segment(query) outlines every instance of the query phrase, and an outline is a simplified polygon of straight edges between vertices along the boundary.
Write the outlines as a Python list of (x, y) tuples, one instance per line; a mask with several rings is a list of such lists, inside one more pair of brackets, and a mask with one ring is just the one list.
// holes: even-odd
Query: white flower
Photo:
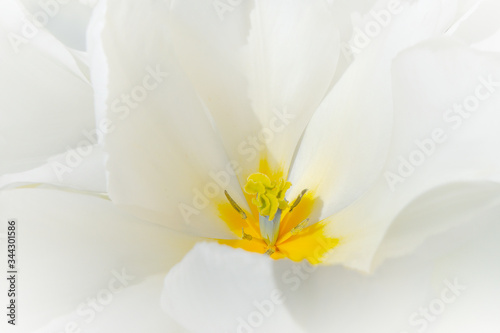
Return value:
[[(188, 250), (193, 241), (181, 233), (216, 241), (198, 243), (167, 275), (161, 297), (162, 308), (186, 329), (196, 332), (316, 332), (465, 331), (499, 328), (494, 309), (498, 309), (500, 268), (493, 255), (498, 252), (499, 180), (500, 58), (494, 47), (499, 25), (477, 25), (477, 20), (499, 6), (490, 2), (464, 3), (460, 1), (380, 1), (370, 7), (355, 3), (352, 24), (341, 18), (351, 11), (343, 4), (318, 1), (279, 1), (231, 2), (191, 0), (173, 1), (107, 1), (98, 4), (89, 32), (91, 75), (95, 94), (96, 124), (106, 156), (107, 191), (114, 205), (100, 198), (50, 190), (18, 190), (2, 192), (2, 220), (14, 217), (30, 226), (20, 230), (19, 238), (27, 248), (49, 251), (46, 259), (23, 251), (27, 265), (22, 273), (29, 281), (24, 287), (34, 295), (23, 310), (30, 314), (30, 329), (40, 327), (48, 317), (74, 312), (51, 323), (47, 330), (60, 330), (74, 322), (77, 328), (121, 332), (179, 330), (160, 310), (159, 301), (164, 273)], [(41, 160), (20, 169), (4, 169), (3, 183), (52, 181), (46, 170), (59, 172), (58, 184), (101, 192), (103, 185), (89, 185), (86, 170), (95, 171), (90, 158), (81, 159), (92, 166), (65, 174), (58, 163), (68, 163), (65, 153), (43, 166)], [(46, 304), (55, 306), (50, 311), (34, 316), (32, 309)], [(116, 280), (122, 266), (130, 271), (130, 279)], [(95, 140), (91, 155), (100, 162), (100, 144)], [(115, 293), (113, 287), (118, 280), (127, 288)], [(65, 151), (60, 146), (41, 158)], [(19, 161), (6, 154), (8, 163)], [(34, 171), (19, 173), (38, 165)]]

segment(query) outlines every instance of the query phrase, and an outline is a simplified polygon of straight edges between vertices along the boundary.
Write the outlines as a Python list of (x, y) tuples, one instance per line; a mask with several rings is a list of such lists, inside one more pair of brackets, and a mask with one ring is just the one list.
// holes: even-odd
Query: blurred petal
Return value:
[(242, 180), (257, 169), (266, 145), (272, 169), (281, 168), (287, 172), (296, 146), (311, 115), (325, 94), (334, 74), (339, 53), (338, 33), (331, 15), (323, 1), (261, 1), (241, 2), (235, 5), (224, 4), (220, 1), (173, 1), (171, 16), (175, 48), (184, 69), (209, 108), (223, 137), (226, 148), (232, 157), (245, 166), (241, 176)]
[[(347, 34), (349, 39), (342, 44), (342, 54), (351, 62), (366, 51), (380, 46), (386, 53), (394, 56), (403, 49), (429, 38), (442, 35), (460, 18), (464, 9), (460, 4), (466, 0), (440, 0), (434, 1), (430, 0), (410, 1), (378, 0), (380, 1), (371, 1), (371, 7), (355, 5), (358, 10), (351, 13), (352, 26)], [(334, 7), (347, 7), (340, 0)]]
[[(111, 202), (99, 198), (54, 190), (24, 189), (0, 192), (0, 216), (2, 234), (6, 229), (7, 220), (15, 218), (17, 222), (17, 235), (18, 245), (17, 252), (19, 267), (19, 296), (18, 301), (20, 318), (18, 327), (26, 332), (44, 326), (52, 319), (79, 309), (80, 305), (99, 296), (101, 290), (115, 290), (121, 287), (139, 283), (147, 276), (166, 271), (184, 255), (193, 244), (194, 240), (175, 234), (162, 227), (138, 220), (117, 210)], [(2, 279), (0, 285), (6, 291), (6, 280)], [(1, 239), (0, 245), (6, 249), (6, 239)], [(5, 261), (1, 262), (2, 271), (6, 272)], [(81, 316), (88, 318), (84, 308)], [(101, 309), (102, 301), (96, 309)]]
[[(338, 266), (334, 267), (317, 267), (314, 272), (302, 270), (299, 276), (297, 269), (298, 264), (292, 264), (297, 268), (284, 261), (280, 261), (276, 275), (281, 278), (281, 287), (286, 293), (287, 301), (286, 305), (296, 320), (307, 332), (325, 332), (333, 328), (337, 331), (346, 333), (369, 332), (377, 333), (396, 332), (413, 332), (422, 331), (439, 333), (448, 332), (466, 333), (477, 330), (483, 332), (495, 332), (500, 324), (497, 314), (500, 308), (500, 288), (497, 281), (500, 277), (500, 265), (497, 259), (499, 248), (498, 236), (500, 232), (499, 223), (489, 223), (475, 229), (470, 240), (461, 248), (452, 252), (441, 252), (439, 257), (428, 257), (426, 252), (433, 252), (440, 242), (453, 243), (455, 234), (451, 234), (446, 237), (437, 237), (431, 239), (418, 249), (414, 255), (386, 261), (375, 273), (367, 275)], [(499, 208), (491, 216), (500, 214)]]
[(340, 46), (341, 52), (336, 70), (335, 76), (331, 83), (332, 88), (334, 84), (336, 84), (353, 60), (352, 55), (345, 47), (352, 37), (354, 26), (354, 22), (369, 11), (378, 0), (353, 0), (347, 1), (327, 0), (335, 25), (339, 31)]
[[(421, 245), (430, 236), (444, 234), (440, 237), (449, 239), (448, 243), (442, 242), (442, 245), (455, 246), (463, 245), (464, 242), (456, 237), (449, 237), (445, 232), (452, 228), (461, 226), (470, 233), (480, 224), (497, 221), (499, 217), (490, 213), (488, 221), (483, 217), (479, 221), (478, 216), (483, 216), (489, 211), (500, 211), (500, 184), (491, 182), (482, 183), (459, 183), (441, 187), (426, 193), (412, 202), (398, 215), (388, 230), (374, 259), (374, 266), (380, 265), (387, 257), (395, 256), (400, 257), (408, 254)], [(434, 254), (438, 255), (439, 251)]]
[[(352, 267), (369, 270), (372, 257), (385, 232), (399, 212), (417, 197), (436, 187), (457, 182), (500, 180), (500, 156), (497, 152), (500, 144), (500, 136), (497, 129), (500, 123), (499, 104), (500, 58), (492, 54), (478, 52), (448, 40), (440, 40), (426, 43), (402, 53), (393, 66), (393, 77), (396, 115), (392, 145), (385, 172), (370, 191), (353, 205), (331, 218), (330, 229), (332, 234), (343, 239), (331, 256), (330, 263), (343, 262)], [(428, 232), (421, 232), (422, 237)], [(434, 232), (431, 227), (429, 234)]]
[(85, 50), (86, 42), (85, 38), (87, 26), (93, 9), (98, 0), (67, 0), (63, 1), (55, 0), (19, 0), (25, 5), (29, 12), (43, 24), (44, 28), (50, 31), (55, 37), (68, 46), (80, 50)]
[[(500, 326), (500, 319), (497, 314), (500, 310), (500, 289), (498, 283), (500, 276), (500, 265), (498, 259), (498, 254), (500, 250), (498, 239), (500, 234), (500, 225), (498, 221), (500, 212), (498, 208), (487, 220), (493, 220), (493, 215), (497, 220), (488, 226), (476, 229), (476, 237), (468, 242), (463, 248), (449, 255), (442, 257), (435, 261), (434, 280), (436, 281), (455, 276), (467, 288), (452, 306), (447, 307), (442, 316), (436, 320), (432, 332), (449, 332), (466, 333), (475, 330), (482, 332), (495, 332)], [(437, 237), (437, 243), (442, 241), (444, 237)], [(448, 238), (448, 242), (453, 240), (452, 236)]]
[(145, 332), (152, 333), (159, 333), (163, 332), (174, 333), (189, 333), (185, 329), (181, 328), (175, 321), (162, 311), (160, 304), (160, 297), (163, 285), (165, 274), (159, 274), (147, 278), (142, 282), (126, 288), (115, 294), (110, 302), (105, 307), (102, 312), (98, 313), (93, 320), (87, 321), (89, 315), (83, 317), (74, 312), (68, 315), (53, 320), (50, 324), (34, 333), (43, 333), (64, 332), (70, 325), (74, 325), (76, 330), (80, 329), (86, 333), (112, 332), (129, 333)]
[(305, 264), (280, 261), (275, 272), (280, 287), (285, 293), (287, 301), (285, 305), (291, 313), (294, 319), (308, 332), (326, 332), (332, 329), (344, 333), (370, 332), (376, 333), (401, 332), (409, 314), (421, 304), (424, 304), (431, 270), (424, 262), (405, 258), (382, 266), (374, 275), (368, 275), (339, 266), (309, 266)]
[(0, 174), (22, 172), (41, 165), (51, 156), (65, 152), (84, 138), (84, 133), (95, 128), (92, 102), (92, 90), (85, 77), (80, 70), (74, 57), (62, 44), (44, 30), (27, 23), (25, 10), (15, 1), (3, 1), (0, 5), (0, 32), (3, 36), (0, 42), (0, 53), (2, 60), (0, 64), (2, 75), (0, 79), (0, 90), (4, 92), (0, 98), (0, 116), (2, 120), (0, 127)]
[(99, 88), (107, 87), (106, 99), (99, 94), (98, 107), (104, 106), (99, 102), (106, 100), (105, 113), (110, 128), (105, 135), (104, 146), (108, 155), (107, 168), (109, 172), (108, 189), (112, 201), (142, 219), (168, 226), (176, 230), (206, 237), (225, 238), (234, 238), (228, 227), (219, 217), (218, 205), (226, 203), (225, 190), (244, 208), (245, 199), (234, 173), (239, 167), (228, 159), (219, 137), (204, 106), (179, 68), (173, 56), (166, 26), (167, 6), (165, 2), (150, 0), (139, 3), (135, 1), (110, 1), (106, 5), (96, 7), (96, 20), (92, 23), (101, 28), (102, 44), (93, 46), (93, 52), (103, 51), (103, 55), (93, 55), (96, 70), (92, 75)]
[(499, 1), (489, 0), (478, 1), (455, 26), (451, 27), (447, 34), (459, 39), (468, 44), (471, 45), (487, 39), (490, 37), (500, 29), (500, 25), (496, 15), (500, 10), (500, 5)]
[(284, 300), (273, 276), (273, 268), (276, 262), (267, 256), (234, 249), (214, 243), (199, 243), (186, 256), (183, 260), (170, 271), (165, 280), (165, 285), (162, 297), (162, 303), (164, 310), (185, 327), (194, 332), (302, 332), (283, 305)]
[(497, 1), (491, 0), (479, 2), (475, 7), (471, 9), (467, 16), (454, 29), (450, 31), (450, 35), (469, 43), (475, 48), (483, 51), (496, 52), (500, 52), (500, 24), (499, 24), (495, 14), (500, 10), (500, 5)]
[(473, 45), (473, 47), (479, 50), (484, 51), (495, 52), (500, 53), (500, 28), (499, 30), (491, 36), (486, 39), (479, 42)]

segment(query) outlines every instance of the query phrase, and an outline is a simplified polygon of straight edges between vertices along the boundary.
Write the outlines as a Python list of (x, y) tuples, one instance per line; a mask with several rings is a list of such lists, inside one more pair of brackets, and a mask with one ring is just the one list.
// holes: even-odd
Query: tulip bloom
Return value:
[[(487, 312), (498, 307), (498, 300), (491, 296), (500, 268), (492, 254), (498, 246), (494, 236), (498, 234), (500, 157), (496, 151), (500, 142), (500, 57), (495, 46), (498, 24), (477, 26), (474, 20), (499, 6), (488, 2), (434, 1), (380, 1), (368, 6), (356, 2), (350, 6), (317, 0), (299, 1), (127, 1), (109, 0), (98, 3), (88, 31), (90, 80), (94, 93), (96, 139), (88, 156), (76, 148), (88, 170), (104, 170), (89, 162), (93, 156), (106, 171), (105, 199), (44, 189), (4, 192), (5, 203), (30, 202), (31, 213), (9, 210), (20, 221), (52, 212), (51, 227), (70, 241), (54, 241), (58, 249), (76, 253), (71, 269), (108, 271), (108, 280), (98, 279), (93, 282), (106, 288), (94, 291), (80, 276), (81, 291), (53, 315), (74, 313), (51, 324), (58, 329), (68, 323), (77, 328), (94, 327), (112, 331), (172, 329), (199, 332), (232, 332), (283, 331), (302, 332), (418, 331), (455, 332), (457, 328), (498, 327), (498, 321)], [(36, 173), (9, 173), (3, 178), (5, 183), (26, 181), (46, 168), (74, 178), (73, 187), (92, 191), (89, 184), (72, 174), (86, 168), (68, 166), (68, 155), (62, 155), (51, 164), (39, 166)], [(482, 295), (484, 322), (475, 322), (470, 307), (479, 301), (466, 293), (473, 288)], [(68, 222), (53, 202), (64, 203), (81, 215)], [(118, 320), (115, 314), (132, 313), (141, 305), (136, 324)], [(109, 266), (118, 264), (131, 268), (132, 274)], [(96, 248), (84, 246), (92, 240)], [(60, 279), (76, 275), (66, 272)], [(76, 302), (91, 294), (85, 303)]]

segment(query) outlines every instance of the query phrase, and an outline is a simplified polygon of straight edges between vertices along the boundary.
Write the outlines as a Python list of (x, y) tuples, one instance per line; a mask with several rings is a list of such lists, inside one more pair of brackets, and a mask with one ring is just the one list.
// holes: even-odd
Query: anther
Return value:
[(246, 234), (244, 230), (244, 228), (242, 228), (242, 239), (245, 240), (251, 241), (253, 238), (250, 234)]
[(233, 208), (241, 215), (242, 219), (247, 219), (247, 215), (246, 214), (240, 207), (232, 198), (228, 193), (226, 190), (224, 192), (226, 197)]
[(299, 233), (309, 226), (309, 218), (306, 219), (298, 224), (297, 226), (293, 228), (290, 232), (293, 235), (295, 235)]
[(304, 189), (295, 200), (290, 207), (289, 212), (290, 213), (292, 212), (295, 207), (299, 204), (302, 198), (306, 193), (309, 190), (305, 189)]
[(270, 256), (274, 254), (275, 253), (275, 249), (271, 248), (269, 248), (265, 253), (265, 254)]

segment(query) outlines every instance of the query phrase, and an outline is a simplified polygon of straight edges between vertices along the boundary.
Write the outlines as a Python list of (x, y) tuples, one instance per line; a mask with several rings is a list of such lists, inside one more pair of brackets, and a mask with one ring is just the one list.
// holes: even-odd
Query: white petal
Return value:
[(232, 158), (237, 160), (244, 169), (240, 175), (241, 181), (244, 185), (243, 178), (247, 177), (247, 169), (258, 163), (257, 148), (250, 149), (249, 153), (244, 150), (238, 153), (238, 145), (247, 143), (247, 138), (257, 135), (261, 127), (257, 117), (252, 111), (251, 102), (248, 96), (248, 84), (243, 66), (243, 48), (246, 44), (250, 25), (249, 15), (252, 9), (253, 2), (245, 1), (236, 6), (226, 4), (219, 1), (203, 0), (205, 1), (181, 0), (172, 2), (169, 23), (176, 54), (182, 67), (213, 117), (224, 141), (224, 145)]
[[(500, 324), (498, 317), (500, 289), (497, 282), (500, 277), (500, 265), (497, 259), (499, 247), (498, 238), (500, 231), (498, 223), (491, 223), (475, 230), (475, 238), (459, 250), (447, 253), (440, 253), (440, 257), (433, 257), (431, 261), (426, 255), (428, 243), (421, 247), (414, 255), (387, 261), (373, 274), (367, 275), (340, 267), (319, 267), (313, 272), (293, 270), (293, 266), (282, 264), (276, 275), (280, 278), (282, 289), (287, 291), (287, 306), (297, 321), (307, 332), (324, 332), (335, 331), (348, 333), (367, 332), (379, 333), (394, 332), (415, 332), (422, 331), (439, 333), (452, 332), (465, 333), (478, 329), (483, 332), (495, 332)], [(431, 243), (438, 243), (444, 240), (452, 244), (455, 234), (450, 234), (448, 238), (440, 237)], [(431, 319), (426, 320), (424, 313), (426, 309)]]
[(273, 167), (281, 167), (287, 172), (296, 145), (311, 115), (325, 94), (334, 74), (339, 52), (338, 34), (332, 17), (323, 1), (261, 1), (243, 2), (233, 5), (217, 1), (173, 1), (172, 24), (176, 52), (191, 80), (209, 108), (223, 137), (227, 151), (246, 167), (241, 178), (246, 179), (249, 172), (254, 173), (266, 145), (269, 152), (268, 157)]
[[(490, 180), (500, 180), (500, 155), (496, 152), (500, 143), (500, 136), (497, 128), (500, 123), (498, 109), (500, 102), (498, 83), (500, 79), (500, 58), (492, 54), (475, 52), (455, 42), (441, 40), (427, 43), (403, 53), (396, 61), (393, 70), (396, 112), (393, 143), (384, 174), (367, 194), (352, 206), (332, 218), (331, 231), (344, 240), (332, 255), (332, 262), (343, 262), (360, 269), (368, 269), (375, 250), (378, 246), (385, 231), (400, 211), (418, 196), (438, 186), (459, 182)], [(454, 104), (470, 103), (483, 97), (475, 111), (470, 113), (463, 108), (466, 118), (453, 111)], [(431, 228), (429, 234), (436, 232)], [(493, 84), (487, 83), (492, 78)], [(489, 98), (484, 99), (486, 93)]]
[(369, 11), (365, 9), (360, 12), (356, 12), (351, 15), (352, 27), (353, 31), (347, 45), (342, 45), (342, 53), (351, 61), (366, 51), (376, 47), (382, 47), (387, 54), (395, 55), (403, 49), (428, 38), (443, 35), (455, 22), (461, 13), (458, 3), (462, 0), (440, 0), (436, 1), (426, 0), (408, 2), (404, 1), (382, 0), (373, 2)]
[(92, 12), (92, 8), (98, 0), (68, 0), (64, 1), (52, 0), (19, 0), (24, 4), (31, 14), (35, 16), (42, 24), (42, 25), (64, 43), (70, 47), (84, 51), (86, 43), (85, 38), (87, 25)]
[[(102, 193), (107, 192), (104, 161), (104, 155), (101, 147), (97, 145), (91, 145), (68, 151), (66, 153), (51, 157), (46, 164), (28, 171), (0, 176), (0, 188), (12, 187), (37, 183), (77, 189), (78, 190)], [(83, 151), (85, 157), (81, 156)]]
[[(460, 21), (468, 16), (468, 11), (473, 11), (475, 6), (483, 0), (453, 0), (431, 1), (413, 1), (410, 6), (403, 1), (383, 0), (356, 0), (347, 2), (341, 1), (329, 0), (332, 11), (340, 30), (342, 43), (341, 48), (342, 54), (334, 83), (338, 80), (345, 70), (359, 54), (364, 52), (365, 48), (380, 38), (383, 40), (384, 30), (393, 29), (396, 34), (404, 30), (391, 28), (394, 23), (399, 24), (397, 17), (406, 12), (409, 7), (412, 12), (419, 12), (424, 15), (424, 22), (417, 28), (400, 34), (406, 38), (399, 38), (396, 44), (398, 49), (410, 45), (423, 37), (433, 35), (439, 36), (445, 33), (451, 33), (455, 26), (459, 26)], [(403, 20), (411, 25), (415, 24), (413, 18), (407, 17)], [(389, 44), (385, 42), (385, 47), (392, 46), (394, 41)]]
[(16, 1), (3, 1), (0, 6), (0, 32), (2, 36), (0, 43), (1, 65), (0, 90), (4, 92), (1, 96), (0, 153), (1, 164), (0, 174), (25, 171), (43, 164), (48, 157), (65, 152), (70, 147), (75, 147), (84, 138), (85, 131), (90, 132), (95, 128), (92, 101), (92, 90), (79, 68), (73, 55), (60, 43), (43, 29), (37, 29), (27, 23), (26, 14)]
[(173, 56), (166, 25), (167, 4), (159, 1), (111, 1), (105, 6), (98, 6), (94, 24), (102, 27), (102, 45), (91, 48), (96, 52), (103, 51), (104, 55), (92, 57), (96, 68), (105, 70), (93, 73), (93, 80), (98, 82), (99, 89), (107, 87), (106, 99), (102, 95), (98, 96), (98, 108), (105, 99), (106, 121), (111, 125), (105, 136), (105, 150), (109, 157), (107, 164), (109, 175), (108, 189), (111, 199), (119, 205), (143, 219), (171, 227), (177, 230), (207, 237), (226, 238), (236, 237), (219, 217), (217, 205), (228, 202), (224, 195), (226, 189), (243, 208), (245, 201), (238, 182), (233, 173), (236, 168), (229, 160), (205, 108), (178, 66)]
[(332, 82), (332, 88), (338, 81), (352, 62), (353, 58), (352, 52), (346, 47), (353, 36), (354, 22), (369, 11), (373, 7), (375, 0), (355, 0), (347, 2), (343, 1), (327, 0), (331, 12), (334, 18), (335, 25), (339, 31), (341, 53), (339, 59), (334, 79)]
[(163, 307), (170, 315), (190, 331), (207, 333), (214, 332), (303, 332), (300, 328), (296, 325), (283, 304), (284, 300), (279, 297), (281, 293), (273, 274), (273, 270), (276, 262), (266, 256), (224, 246), (213, 243), (199, 243), (183, 260), (170, 271), (165, 280), (165, 286), (162, 298)]
[(483, 51), (500, 52), (500, 26), (494, 14), (500, 10), (498, 1), (489, 1), (481, 1), (469, 11), (468, 15), (460, 23), (456, 25), (455, 29), (450, 29), (449, 34), (470, 44), (475, 48)]
[(293, 187), (288, 196), (289, 201), (294, 199), (303, 189), (310, 189), (323, 206), (318, 208), (311, 220), (318, 221), (331, 215), (351, 203), (369, 187), (381, 170), (388, 151), (392, 121), (392, 113), (391, 96), (388, 76), (381, 67), (373, 66), (371, 58), (366, 58), (366, 62), (360, 59), (350, 67), (314, 115), (306, 130), (291, 171), (290, 177)]
[(291, 264), (281, 263), (275, 273), (282, 290), (286, 291), (287, 301), (286, 305), (295, 320), (308, 332), (324, 332), (335, 331), (348, 333), (367, 332), (380, 333), (404, 331), (404, 325), (410, 313), (420, 304), (424, 304), (429, 278), (430, 268), (417, 260), (410, 261), (406, 260), (397, 261), (391, 265), (385, 264), (374, 275), (368, 275), (339, 266), (331, 267), (311, 267), (304, 264)]
[[(463, 245), (463, 241), (455, 237), (446, 236), (449, 229), (458, 227), (462, 227), (470, 233), (481, 224), (498, 220), (497, 216), (490, 214), (489, 220), (483, 216), (491, 211), (498, 211), (500, 207), (500, 184), (489, 182), (483, 183), (458, 183), (438, 188), (423, 195), (415, 200), (398, 215), (387, 231), (374, 259), (374, 267), (389, 257), (406, 255), (422, 244), (429, 236), (442, 234), (442, 238), (452, 239), (453, 246)], [(451, 245), (441, 241), (441, 245)]]
[(475, 237), (464, 248), (436, 261), (437, 270), (435, 269), (434, 279), (455, 278), (466, 288), (452, 305), (446, 307), (445, 312), (436, 321), (433, 332), (450, 332), (465, 333), (474, 330), (485, 332), (495, 332), (500, 326), (500, 320), (497, 314), (500, 310), (500, 289), (497, 282), (500, 278), (500, 267), (497, 255), (500, 251), (498, 239), (500, 232), (498, 221), (500, 210), (497, 209), (494, 215), (498, 220), (489, 226), (476, 229)]
[[(19, 328), (28, 331), (41, 327), (56, 317), (77, 310), (82, 302), (88, 302), (87, 298), (95, 298), (102, 289), (110, 289), (110, 282), (116, 288), (141, 282), (144, 277), (166, 271), (188, 251), (194, 241), (173, 233), (162, 227), (138, 220), (120, 211), (109, 201), (94, 197), (60, 191), (24, 189), (0, 192), (0, 207), (1, 233), (6, 232), (8, 219), (16, 218), (17, 222), (17, 245), (19, 293), (18, 300)], [(124, 273), (134, 277), (117, 283), (115, 276)], [(6, 273), (6, 261), (2, 261), (0, 269)], [(0, 286), (6, 291), (6, 280), (2, 279)], [(6, 248), (6, 238), (0, 241), (2, 248)]]
[[(393, 114), (390, 69), (392, 61), (401, 50), (433, 35), (438, 31), (444, 30), (445, 22), (442, 12), (446, 7), (440, 3), (427, 1), (411, 4), (401, 3), (390, 18), (392, 24), (380, 30), (380, 34), (363, 45), (358, 41), (360, 34), (355, 34), (352, 46), (359, 49), (356, 59), (317, 110), (307, 128), (292, 168), (290, 180), (294, 186), (288, 197), (291, 201), (304, 189), (311, 190), (321, 201), (312, 217), (312, 221), (318, 221), (335, 213), (352, 203), (372, 185), (379, 175), (387, 157), (392, 131)], [(371, 22), (379, 23), (372, 18)]]
[(83, 303), (88, 313), (82, 316), (75, 312), (53, 320), (50, 324), (34, 333), (43, 333), (64, 332), (69, 327), (75, 326), (74, 331), (80, 329), (86, 333), (110, 332), (131, 333), (141, 332), (156, 333), (166, 332), (173, 333), (187, 333), (187, 331), (179, 326), (175, 321), (162, 311), (159, 301), (163, 284), (165, 274), (160, 274), (149, 277), (136, 285), (128, 287), (113, 295), (111, 300), (104, 299), (106, 304), (103, 306), (103, 310), (99, 312), (94, 311), (95, 315), (93, 319), (89, 309), (93, 309), (87, 303)]
[(487, 51), (500, 53), (500, 29), (490, 37), (477, 43), (472, 46), (476, 48), (477, 49), (483, 51)]
[[(254, 111), (263, 127), (275, 133), (269, 140), (270, 159), (287, 172), (297, 145), (309, 120), (325, 95), (335, 72), (340, 49), (338, 33), (333, 19), (323, 1), (285, 1), (256, 1), (251, 17), (251, 28), (248, 47), (249, 95)], [(282, 126), (273, 128), (275, 119), (281, 120), (275, 113), (290, 114), (289, 121)]]
[(468, 11), (467, 15), (448, 31), (447, 34), (455, 37), (470, 45), (486, 39), (488, 38), (500, 29), (500, 24), (499, 24), (495, 14), (499, 12), (500, 8), (500, 4), (496, 1), (486, 0), (488, 1), (479, 1)]

